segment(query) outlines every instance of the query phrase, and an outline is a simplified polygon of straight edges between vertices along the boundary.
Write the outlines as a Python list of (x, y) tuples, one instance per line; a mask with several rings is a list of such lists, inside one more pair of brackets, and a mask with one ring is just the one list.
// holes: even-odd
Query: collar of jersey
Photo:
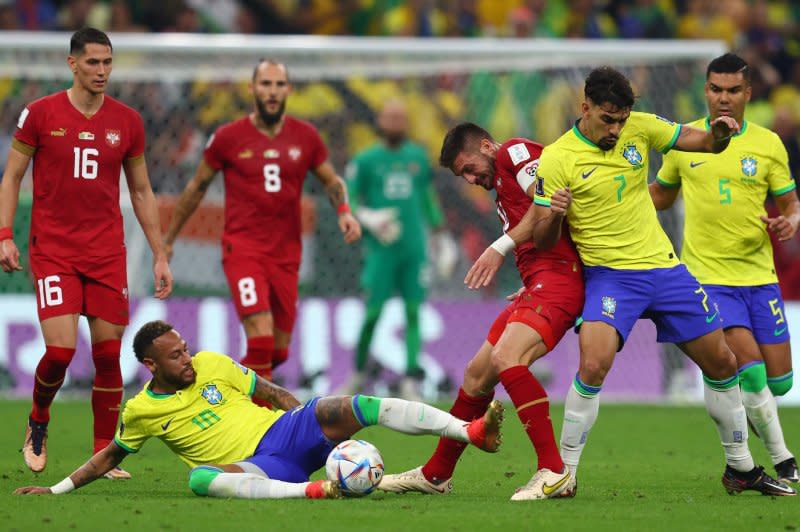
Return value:
[[(733, 135), (733, 137), (737, 137), (745, 133), (746, 130), (748, 126), (748, 122), (747, 120), (743, 120), (743, 122), (739, 132)], [(705, 122), (704, 122), (706, 130), (710, 130), (710, 116), (705, 118)]]
[(150, 397), (158, 400), (167, 399), (175, 395), (171, 393), (159, 393), (152, 391), (149, 384), (145, 389), (147, 395)]
[(598, 146), (582, 134), (579, 129), (578, 126), (580, 119), (577, 119), (574, 124), (572, 129), (574, 134), (582, 141), (587, 144), (595, 148), (600, 149)]

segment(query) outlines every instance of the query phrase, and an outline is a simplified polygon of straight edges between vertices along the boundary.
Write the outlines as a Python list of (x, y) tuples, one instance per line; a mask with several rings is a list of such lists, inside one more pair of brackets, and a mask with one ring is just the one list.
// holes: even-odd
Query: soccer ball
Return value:
[(329, 480), (337, 481), (343, 494), (347, 496), (359, 497), (371, 493), (378, 485), (383, 477), (384, 467), (382, 458), (377, 448), (365, 440), (347, 440), (338, 444), (330, 453), (326, 462), (326, 473)]

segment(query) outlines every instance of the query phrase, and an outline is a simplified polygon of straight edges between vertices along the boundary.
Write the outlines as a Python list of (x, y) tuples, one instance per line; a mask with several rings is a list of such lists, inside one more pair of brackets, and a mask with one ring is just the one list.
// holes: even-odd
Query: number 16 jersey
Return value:
[(107, 257), (124, 251), (123, 226), (119, 203), (119, 185), (123, 162), (142, 159), (145, 146), (144, 128), (140, 115), (133, 109), (105, 94), (101, 108), (89, 118), (72, 105), (65, 90), (35, 101), (28, 105), (19, 116), (13, 148), (33, 157), (33, 189), (34, 195), (30, 235), (30, 251), (32, 255), (39, 254), (63, 258), (82, 257)]
[(301, 253), (300, 199), (304, 180), (309, 170), (316, 169), (327, 160), (327, 150), (315, 127), (306, 122), (287, 116), (279, 133), (272, 138), (257, 129), (248, 116), (220, 127), (209, 140), (204, 153), (205, 162), (213, 169), (223, 171), (225, 186), (225, 221), (223, 237), (223, 253), (265, 256), (277, 264), (299, 265)]

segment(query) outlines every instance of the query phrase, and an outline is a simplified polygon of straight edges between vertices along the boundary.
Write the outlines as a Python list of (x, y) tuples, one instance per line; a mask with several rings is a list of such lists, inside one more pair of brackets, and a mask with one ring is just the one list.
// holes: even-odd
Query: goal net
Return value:
[[(606, 63), (621, 69), (633, 82), (638, 95), (637, 108), (686, 122), (705, 113), (702, 87), (707, 61), (725, 51), (720, 42), (463, 39), (402, 39), (163, 34), (111, 34), (115, 54), (109, 94), (138, 110), (146, 121), (148, 170), (161, 207), (162, 225), (166, 226), (176, 197), (193, 174), (208, 136), (221, 124), (240, 117), (253, 107), (248, 85), (257, 59), (268, 57), (287, 63), (294, 87), (286, 112), (316, 124), (328, 146), (332, 163), (341, 175), (350, 157), (376, 140), (375, 113), (390, 96), (404, 98), (411, 110), (411, 137), (425, 146), (434, 165), (444, 133), (457, 122), (471, 120), (487, 128), (498, 139), (521, 135), (547, 144), (570, 127), (577, 113), (585, 75), (594, 67)], [(163, 318), (172, 321), (196, 349), (214, 349), (239, 357), (244, 351), (243, 339), (221, 270), (219, 241), (222, 225), (223, 182), (219, 176), (177, 243), (172, 264), (177, 295), (167, 303), (153, 300), (149, 249), (131, 211), (126, 191), (121, 195), (126, 224), (132, 321), (124, 342), (123, 363), (126, 383), (133, 385), (144, 376), (129, 348), (133, 331), (148, 319)], [(347, 377), (364, 309), (359, 284), (361, 248), (343, 244), (331, 209), (314, 178), (307, 179), (304, 201), (304, 257), (301, 273), (301, 297), (289, 363), (277, 373), (290, 388), (327, 392)], [(460, 381), (464, 366), (481, 343), (496, 314), (504, 307), (503, 298), (521, 283), (511, 260), (507, 261), (492, 289), (470, 293), (461, 281), (470, 264), (500, 232), (492, 196), (438, 169), (435, 181), (450, 230), (460, 245), (457, 272), (447, 280), (432, 276), (428, 302), (423, 309), (423, 351), (421, 359), (427, 375), (423, 389), (428, 396), (451, 393)], [(0, 146), (3, 163), (18, 115), (28, 101), (69, 86), (72, 76), (65, 63), (70, 35), (5, 32), (0, 40)], [(8, 389), (27, 390), (42, 350), (30, 276), (16, 273), (0, 284), (0, 369)], [(671, 370), (674, 360), (656, 346), (651, 325), (640, 323), (606, 384), (604, 396), (638, 400), (662, 400), (674, 375), (694, 377), (690, 370)], [(402, 303), (393, 300), (386, 308), (372, 347), (376, 391), (388, 393), (405, 366)], [(562, 397), (577, 367), (577, 341), (571, 333), (556, 351), (534, 366), (556, 398)], [(78, 388), (92, 375), (86, 330), (82, 324), (79, 352), (69, 377)], [(15, 224), (16, 240), (25, 256), (31, 194), (23, 193)], [(663, 221), (672, 235), (681, 233), (670, 216)]]

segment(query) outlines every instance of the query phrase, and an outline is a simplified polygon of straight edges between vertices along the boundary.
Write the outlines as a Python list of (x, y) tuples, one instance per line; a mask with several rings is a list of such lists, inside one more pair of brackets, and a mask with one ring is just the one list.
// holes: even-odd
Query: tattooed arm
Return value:
[(66, 493), (90, 483), (99, 478), (122, 462), (129, 453), (112, 441), (109, 445), (95, 455), (87, 462), (75, 471), (71, 475), (52, 487), (46, 487), (32, 486), (19, 488), (13, 493), (18, 494), (57, 494)]
[(361, 229), (360, 225), (350, 211), (349, 202), (346, 185), (340, 176), (337, 175), (333, 167), (329, 161), (326, 161), (314, 170), (315, 174), (325, 187), (326, 193), (331, 204), (338, 214), (338, 225), (344, 237), (345, 242), (349, 244), (358, 240), (361, 236)]
[(259, 376), (256, 376), (257, 380), (255, 390), (253, 394), (254, 397), (267, 401), (279, 409), (287, 411), (301, 404), (289, 391), (271, 382), (266, 380)]

